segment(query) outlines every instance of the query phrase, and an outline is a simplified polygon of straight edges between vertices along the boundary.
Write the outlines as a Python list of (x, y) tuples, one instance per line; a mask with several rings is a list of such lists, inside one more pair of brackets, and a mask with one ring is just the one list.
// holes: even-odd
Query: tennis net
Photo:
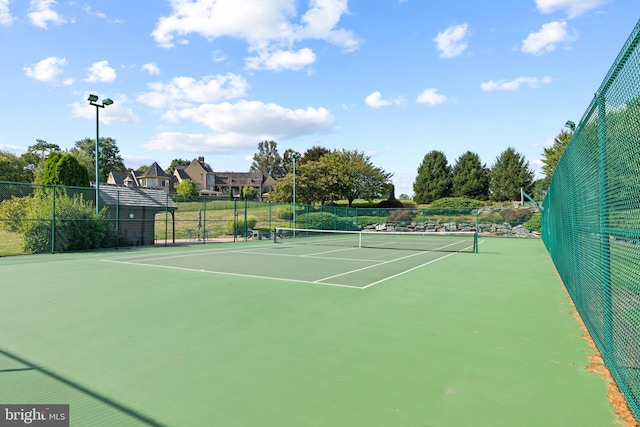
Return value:
[(474, 232), (414, 232), (359, 231), (325, 230), (310, 229), (276, 228), (274, 232), (274, 242), (292, 245), (311, 245), (368, 248), (391, 249), (399, 249), (419, 251), (448, 252), (463, 252), (478, 253), (478, 234)]

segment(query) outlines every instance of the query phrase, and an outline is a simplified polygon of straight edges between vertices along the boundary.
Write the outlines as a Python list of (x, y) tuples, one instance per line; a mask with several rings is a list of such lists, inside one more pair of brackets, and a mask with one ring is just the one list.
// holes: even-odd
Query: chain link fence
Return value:
[(444, 232), (457, 231), (478, 232), (483, 235), (502, 236), (532, 236), (523, 226), (536, 212), (535, 207), (490, 206), (463, 208), (352, 208), (336, 206), (318, 206), (285, 204), (244, 200), (217, 199), (209, 197), (185, 197), (167, 194), (161, 190), (119, 187), (106, 185), (100, 186), (100, 212), (95, 211), (95, 188), (60, 187), (19, 183), (0, 182), (0, 231), (18, 246), (6, 253), (51, 253), (90, 249), (156, 245), (190, 244), (269, 239), (273, 229), (287, 227), (329, 230), (410, 231)]
[(589, 330), (605, 362), (636, 418), (640, 422), (640, 48), (640, 21), (636, 26), (582, 118), (554, 172), (549, 190), (543, 205), (543, 239), (562, 279), (577, 309)]

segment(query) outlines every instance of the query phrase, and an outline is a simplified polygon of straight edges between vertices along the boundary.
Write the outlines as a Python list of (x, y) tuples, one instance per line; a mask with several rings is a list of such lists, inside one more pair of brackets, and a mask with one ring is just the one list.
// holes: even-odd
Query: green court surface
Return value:
[(268, 241), (84, 253), (0, 258), (0, 403), (70, 404), (72, 426), (115, 426), (138, 425), (204, 426), (615, 426), (615, 415), (606, 397), (607, 386), (602, 376), (586, 371), (590, 349), (572, 313), (572, 306), (540, 240), (482, 238), (479, 254), (276, 244)]

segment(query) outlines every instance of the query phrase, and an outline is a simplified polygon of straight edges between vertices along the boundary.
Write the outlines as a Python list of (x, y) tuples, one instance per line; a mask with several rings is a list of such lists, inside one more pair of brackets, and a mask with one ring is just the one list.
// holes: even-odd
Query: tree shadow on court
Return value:
[(46, 368), (37, 365), (0, 347), (0, 401), (4, 404), (69, 404), (71, 425), (111, 425), (124, 426), (133, 425), (164, 426), (164, 424), (143, 413), (87, 388)]

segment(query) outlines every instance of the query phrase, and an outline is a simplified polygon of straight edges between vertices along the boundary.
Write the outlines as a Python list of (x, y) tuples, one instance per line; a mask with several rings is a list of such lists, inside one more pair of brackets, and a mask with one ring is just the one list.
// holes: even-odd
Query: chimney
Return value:
[(205, 159), (204, 156), (200, 156), (199, 158), (198, 156), (198, 161), (200, 164), (204, 164), (205, 163)]

